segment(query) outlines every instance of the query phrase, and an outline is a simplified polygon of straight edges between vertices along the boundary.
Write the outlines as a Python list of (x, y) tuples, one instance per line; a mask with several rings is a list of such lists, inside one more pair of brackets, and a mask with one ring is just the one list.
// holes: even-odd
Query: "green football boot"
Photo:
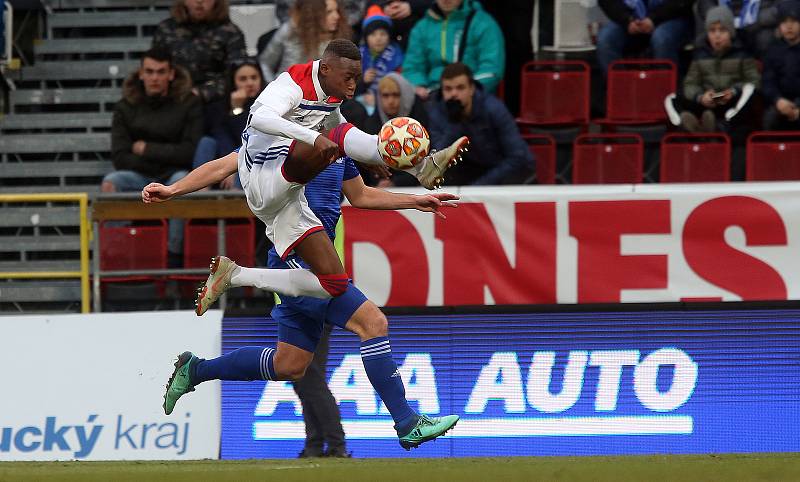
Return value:
[(176, 403), (181, 396), (195, 390), (190, 378), (190, 371), (192, 364), (196, 363), (199, 359), (190, 352), (187, 351), (179, 355), (177, 360), (174, 365), (175, 369), (166, 386), (166, 391), (164, 397), (164, 402), (163, 407), (166, 415), (171, 415)]
[(425, 415), (420, 415), (416, 425), (405, 435), (399, 437), (399, 442), (402, 447), (407, 450), (418, 447), (422, 443), (432, 440), (443, 435), (455, 426), (459, 419), (459, 415), (450, 415), (439, 418), (431, 418)]

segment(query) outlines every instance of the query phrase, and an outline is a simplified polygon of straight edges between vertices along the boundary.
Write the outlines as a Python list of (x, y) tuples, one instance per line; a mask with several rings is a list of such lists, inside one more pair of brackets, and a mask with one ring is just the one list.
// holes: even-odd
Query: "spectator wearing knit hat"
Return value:
[(378, 83), (387, 73), (399, 71), (402, 65), (404, 56), (402, 50), (398, 44), (391, 39), (392, 20), (385, 15), (381, 7), (374, 5), (369, 8), (362, 24), (362, 30), (364, 41), (361, 47), (363, 77), (357, 88), (356, 95), (361, 95), (360, 99), (370, 114), (374, 108)]
[(763, 82), (763, 94), (768, 107), (764, 120), (764, 128), (768, 130), (800, 130), (800, 0), (784, 0), (778, 4), (779, 29), (780, 37), (768, 49), (764, 63)]
[(695, 47), (694, 57), (683, 83), (683, 95), (687, 108), (681, 115), (683, 127), (690, 132), (711, 132), (719, 130), (727, 133), (732, 139), (734, 148), (731, 170), (732, 180), (742, 180), (744, 175), (744, 158), (739, 153), (753, 124), (752, 93), (761, 86), (757, 62), (737, 41), (733, 15), (727, 7), (717, 6), (708, 11), (705, 22), (707, 34), (704, 40)]
[(733, 14), (737, 37), (744, 47), (758, 58), (763, 58), (768, 47), (775, 38), (775, 31), (779, 22), (777, 10), (778, 0), (698, 0), (696, 8), (700, 20), (699, 25), (703, 26), (708, 10), (716, 6), (727, 6)]

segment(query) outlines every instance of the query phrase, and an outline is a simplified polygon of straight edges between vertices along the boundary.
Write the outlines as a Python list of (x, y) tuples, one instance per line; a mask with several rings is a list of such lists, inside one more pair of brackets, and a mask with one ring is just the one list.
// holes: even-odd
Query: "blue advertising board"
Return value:
[[(696, 311), (606, 312), (406, 316), (389, 316), (392, 347), (413, 408), (433, 416), (458, 413), (461, 422), (446, 436), (409, 453), (400, 448), (388, 413), (370, 385), (360, 359), (358, 337), (337, 328), (332, 334), (328, 369), (329, 385), (340, 406), (348, 447), (356, 457), (566, 455), (756, 452), (800, 452), (800, 310), (761, 310), (757, 311)], [(302, 449), (305, 435), (300, 404), (289, 382), (222, 382), (222, 459), (295, 457)], [(225, 353), (243, 346), (276, 345), (276, 323), (268, 318), (230, 318), (223, 321), (223, 349)]]

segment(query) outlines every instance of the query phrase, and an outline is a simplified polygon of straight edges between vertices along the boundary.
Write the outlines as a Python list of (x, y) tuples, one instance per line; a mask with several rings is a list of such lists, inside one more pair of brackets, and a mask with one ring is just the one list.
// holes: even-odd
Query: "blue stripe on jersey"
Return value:
[(335, 110), (338, 106), (330, 106), (316, 105), (300, 104), (299, 103), (298, 108), (309, 110), (315, 110), (327, 112), (331, 112)]

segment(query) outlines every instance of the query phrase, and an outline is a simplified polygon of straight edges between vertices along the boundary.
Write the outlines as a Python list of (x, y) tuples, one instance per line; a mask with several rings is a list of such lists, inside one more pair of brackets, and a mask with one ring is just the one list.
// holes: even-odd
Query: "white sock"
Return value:
[(378, 136), (367, 134), (355, 127), (351, 127), (347, 132), (344, 139), (344, 150), (347, 155), (357, 161), (367, 164), (385, 165), (378, 151)]
[(302, 269), (272, 269), (239, 267), (233, 272), (230, 285), (239, 287), (244, 286), (255, 287), (263, 290), (270, 291), (289, 296), (308, 296), (326, 299), (331, 298), (330, 294), (323, 288), (318, 279), (310, 270)]

